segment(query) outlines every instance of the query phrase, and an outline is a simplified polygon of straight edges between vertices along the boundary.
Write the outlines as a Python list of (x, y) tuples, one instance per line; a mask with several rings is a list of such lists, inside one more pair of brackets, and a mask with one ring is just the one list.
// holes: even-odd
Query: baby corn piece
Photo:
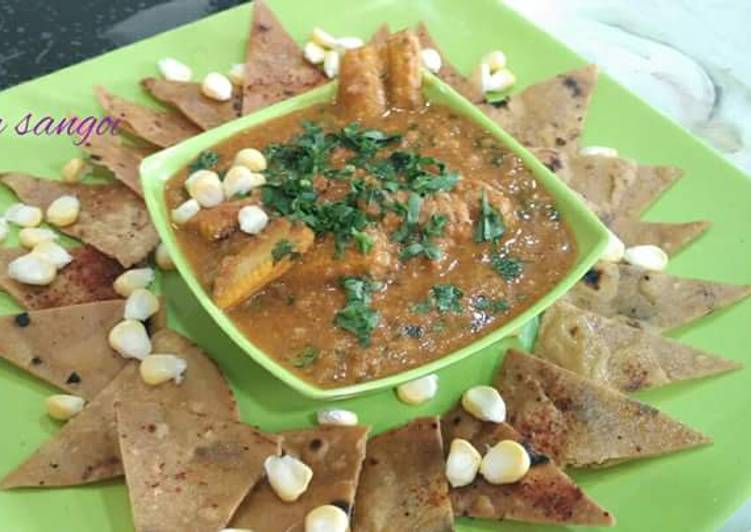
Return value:
[(258, 203), (258, 199), (252, 197), (239, 200), (228, 202), (209, 209), (202, 209), (185, 224), (185, 227), (195, 230), (204, 238), (209, 241), (219, 240), (227, 237), (233, 233), (238, 227), (238, 213), (242, 207)]
[(213, 288), (213, 299), (220, 308), (229, 308), (243, 301), (268, 283), (278, 278), (291, 268), (295, 257), (307, 251), (313, 243), (314, 233), (305, 225), (291, 223), (288, 219), (281, 218), (272, 221), (260, 235), (253, 237), (247, 245), (237, 254), (224, 258), (220, 266)]
[(412, 30), (405, 30), (388, 37), (388, 82), (389, 96), (394, 107), (401, 109), (416, 109), (423, 105), (422, 90), (422, 63), (419, 40)]

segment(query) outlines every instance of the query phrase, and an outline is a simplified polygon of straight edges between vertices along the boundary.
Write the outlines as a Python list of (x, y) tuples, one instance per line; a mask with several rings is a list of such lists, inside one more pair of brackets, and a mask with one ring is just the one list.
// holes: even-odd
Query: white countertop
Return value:
[[(751, 174), (751, 32), (748, 27), (751, 22), (751, 0), (506, 0), (507, 4), (562, 41), (658, 109), (710, 144), (746, 173)], [(719, 532), (751, 532), (751, 500), (729, 519)]]

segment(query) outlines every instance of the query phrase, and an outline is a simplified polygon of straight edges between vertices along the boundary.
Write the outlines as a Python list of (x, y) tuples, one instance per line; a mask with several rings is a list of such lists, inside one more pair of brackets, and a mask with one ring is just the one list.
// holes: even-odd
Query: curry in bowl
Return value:
[(325, 388), (374, 380), (420, 366), (476, 341), (530, 307), (568, 273), (578, 256), (573, 235), (549, 194), (519, 158), (480, 126), (447, 107), (422, 101), (419, 46), (411, 33), (401, 33), (380, 47), (367, 46), (348, 52), (343, 60), (337, 102), (317, 105), (258, 125), (200, 154), (190, 166), (167, 182), (166, 195), (178, 241), (206, 291), (255, 345), (310, 382)]

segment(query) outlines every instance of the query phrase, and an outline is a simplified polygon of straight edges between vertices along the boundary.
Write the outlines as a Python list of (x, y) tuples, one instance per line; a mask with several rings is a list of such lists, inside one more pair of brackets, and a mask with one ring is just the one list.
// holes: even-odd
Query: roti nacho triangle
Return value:
[(678, 223), (662, 222), (652, 222), (630, 219), (615, 219), (610, 224), (610, 228), (624, 243), (627, 247), (639, 245), (656, 245), (672, 256), (705, 233), (712, 223), (705, 221), (698, 221)]
[(180, 113), (169, 111), (159, 111), (124, 99), (110, 93), (104, 87), (98, 86), (93, 89), (100, 104), (107, 113), (121, 120), (122, 127), (130, 133), (156, 146), (163, 147), (169, 147), (200, 133), (202, 130)]
[(7, 267), (11, 261), (27, 253), (26, 249), (16, 248), (0, 249), (0, 289), (5, 291), (27, 310), (37, 310), (114, 299), (120, 297), (113, 289), (114, 280), (123, 272), (123, 268), (114, 260), (109, 258), (90, 246), (86, 245), (67, 250), (74, 260), (60, 271), (54, 281), (46, 286), (34, 286), (20, 283), (7, 276)]
[(508, 351), (494, 383), (506, 403), (509, 423), (539, 451), (548, 455), (560, 466), (589, 467), (603, 467), (634, 459), (666, 454), (710, 443), (710, 439), (662, 413), (654, 407), (631, 399), (621, 393), (591, 381), (577, 374), (537, 358), (512, 349)]
[(224, 528), (247, 493), (264, 475), (264, 459), (280, 453), (279, 438), (262, 433), (251, 426), (228, 419), (194, 413), (169, 407), (159, 402), (134, 402), (117, 404), (117, 432), (136, 532), (197, 532), (216, 531)]
[(362, 532), (416, 530), (423, 532), (448, 532), (454, 530), (453, 517), (447, 482), (444, 473), (444, 461), (439, 418), (435, 417), (417, 418), (404, 426), (383, 433), (369, 440), (355, 502), (353, 529)]
[(253, 14), (247, 48), (245, 66), (245, 80), (242, 99), (242, 114), (246, 115), (271, 104), (305, 92), (326, 82), (326, 77), (319, 68), (305, 60), (301, 49), (287, 32), (264, 0), (256, 0), (253, 5)]
[(565, 296), (566, 301), (586, 310), (592, 311), (604, 316), (624, 320), (633, 326), (662, 331), (674, 329), (736, 302), (751, 294), (751, 286), (734, 285), (712, 281), (677, 277), (666, 273), (649, 271), (630, 265), (599, 262)]
[(627, 393), (680, 381), (699, 378), (738, 369), (743, 366), (733, 361), (727, 360), (613, 319), (580, 309), (564, 302), (558, 302), (548, 309), (543, 316), (534, 350), (535, 356), (579, 374), (601, 384)]
[(144, 158), (153, 153), (154, 150), (125, 143), (122, 137), (111, 135), (94, 135), (83, 144), (83, 149), (87, 152), (92, 163), (107, 168), (122, 183), (139, 196), (143, 198), (143, 192), (140, 180), (140, 165)]
[(142, 81), (143, 87), (155, 98), (163, 103), (174, 107), (203, 130), (208, 130), (230, 121), (238, 117), (241, 104), (241, 93), (238, 88), (234, 88), (232, 98), (228, 101), (222, 102), (208, 98), (202, 92), (200, 82), (182, 82), (151, 78), (147, 78)]
[(127, 361), (109, 347), (108, 332), (122, 320), (125, 302), (121, 299), (23, 313), (18, 316), (0, 316), (0, 356), (31, 374), (67, 392), (91, 400), (117, 375)]
[(231, 521), (232, 528), (250, 529), (256, 532), (303, 531), (305, 518), (308, 512), (321, 505), (334, 504), (350, 512), (353, 505), (362, 463), (365, 456), (367, 435), (370, 430), (366, 427), (321, 426), (320, 427), (281, 433), (283, 452), (299, 458), (313, 470), (313, 477), (307, 490), (297, 501), (290, 503), (281, 501), (265, 479), (256, 485), (240, 506)]
[(564, 153), (571, 154), (578, 152), (579, 138), (582, 132), (585, 118), (597, 77), (597, 68), (593, 65), (588, 65), (580, 69), (564, 73), (533, 85), (497, 104), (481, 104), (480, 108), (490, 117), (525, 146), (541, 148), (554, 148)]
[(484, 100), (484, 96), (477, 83), (473, 80), (463, 75), (448, 61), (445, 53), (441, 51), (437, 44), (429, 32), (424, 22), (417, 24), (416, 32), (422, 48), (431, 48), (437, 51), (440, 55), (442, 59), (442, 64), (438, 74), (441, 79), (470, 101), (474, 103), (479, 103)]
[(46, 210), (50, 203), (62, 195), (74, 195), (80, 200), (80, 214), (76, 222), (59, 230), (94, 247), (106, 255), (115, 258), (124, 267), (129, 267), (143, 260), (159, 242), (158, 234), (152, 224), (145, 205), (140, 198), (120, 183), (114, 183), (98, 185), (66, 184), (18, 173), (0, 174), (0, 180), (12, 189), (22, 201)]
[[(609, 526), (615, 524), (612, 515), (587, 496), (571, 479), (544, 455), (531, 451), (530, 456), (535, 459), (530, 469), (520, 481), (503, 485), (490, 484), (479, 475), (471, 484), (458, 488), (451, 488), (451, 498), (454, 511), (457, 516), (502, 520), (509, 520), (539, 524)], [(442, 423), (444, 447), (448, 448), (454, 438), (466, 439), (480, 452), (504, 440), (515, 440), (530, 449), (529, 445), (516, 430), (506, 423), (483, 422), (473, 417), (459, 406), (443, 416)]]
[(133, 401), (151, 401), (161, 403), (165, 408), (203, 414), (216, 419), (237, 419), (237, 411), (232, 392), (218, 368), (203, 352), (178, 334), (164, 329), (152, 337), (153, 351), (157, 353), (172, 353), (184, 358), (188, 364), (185, 378), (179, 386), (171, 382), (156, 386), (147, 385), (141, 379), (137, 362), (131, 360), (114, 379), (76, 416), (70, 420), (49, 440), (16, 469), (8, 474), (0, 483), (1, 488), (70, 486), (90, 483), (121, 476), (123, 472), (116, 429), (115, 405), (118, 401), (125, 409)]

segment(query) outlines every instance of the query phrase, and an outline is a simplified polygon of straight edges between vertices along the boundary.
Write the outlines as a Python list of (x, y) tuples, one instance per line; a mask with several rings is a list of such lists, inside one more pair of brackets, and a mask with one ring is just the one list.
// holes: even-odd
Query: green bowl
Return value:
[(186, 166), (202, 151), (240, 132), (272, 119), (335, 98), (337, 83), (333, 82), (291, 99), (284, 101), (211, 130), (148, 157), (141, 163), (140, 172), (146, 202), (153, 221), (179, 272), (197, 299), (225, 333), (253, 359), (276, 377), (308, 397), (327, 400), (350, 397), (398, 385), (431, 373), (462, 360), (510, 335), (549, 306), (571, 288), (597, 260), (606, 244), (608, 236), (607, 230), (597, 218), (570, 189), (513, 138), (472, 104), (436, 77), (424, 72), (424, 92), (427, 100), (448, 106), (486, 129), (522, 159), (553, 197), (558, 209), (573, 231), (577, 246), (577, 257), (574, 266), (557, 285), (522, 313), (504, 325), (465, 347), (418, 367), (376, 380), (333, 388), (322, 388), (302, 379), (278, 361), (254, 345), (211, 299), (201, 285), (179, 245), (170, 221), (170, 210), (165, 201), (164, 190), (166, 181)]

